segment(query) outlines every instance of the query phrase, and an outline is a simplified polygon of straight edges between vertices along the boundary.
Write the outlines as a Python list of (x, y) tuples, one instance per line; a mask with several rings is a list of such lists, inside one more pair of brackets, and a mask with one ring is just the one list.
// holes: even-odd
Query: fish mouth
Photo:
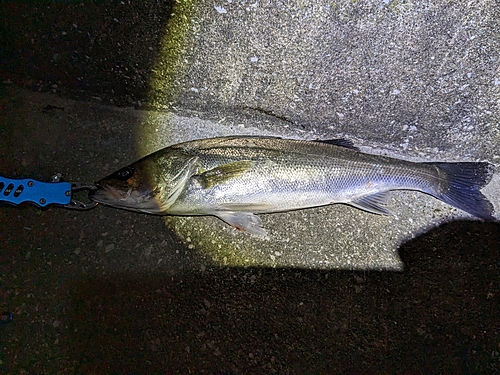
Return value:
[(88, 195), (89, 199), (104, 205), (134, 211), (150, 213), (161, 213), (163, 208), (157, 203), (155, 198), (151, 197), (147, 198), (147, 194), (141, 195), (131, 189), (129, 189), (125, 192), (110, 186), (104, 186), (96, 184), (97, 189), (90, 191)]
[(91, 190), (88, 195), (89, 199), (96, 202), (104, 204), (117, 204), (124, 200), (118, 190), (108, 186), (103, 186), (95, 183), (97, 189)]

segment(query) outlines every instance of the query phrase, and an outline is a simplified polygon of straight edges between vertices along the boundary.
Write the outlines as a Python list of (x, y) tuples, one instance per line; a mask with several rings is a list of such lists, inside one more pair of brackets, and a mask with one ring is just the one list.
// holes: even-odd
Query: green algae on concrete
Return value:
[[(179, 86), (177, 83), (180, 79), (183, 79), (187, 69), (188, 62), (185, 58), (186, 52), (193, 39), (190, 34), (192, 30), (192, 22), (197, 0), (184, 0), (175, 2), (171, 16), (166, 25), (162, 43), (157, 56), (154, 68), (152, 69), (151, 88), (148, 100), (152, 106), (160, 110), (170, 108), (174, 105), (178, 96)], [(151, 122), (147, 118), (143, 120), (144, 127), (142, 126), (137, 137), (138, 143), (138, 148), (141, 154), (145, 154), (151, 152), (151, 145), (158, 136), (158, 127), (154, 127), (150, 126)], [(168, 120), (167, 124), (163, 123), (162, 128), (168, 127)]]

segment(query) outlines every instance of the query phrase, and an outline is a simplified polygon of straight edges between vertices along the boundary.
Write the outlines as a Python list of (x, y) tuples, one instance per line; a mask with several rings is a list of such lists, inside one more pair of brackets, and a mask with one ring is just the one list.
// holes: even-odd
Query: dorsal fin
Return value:
[(352, 141), (345, 139), (339, 138), (341, 139), (321, 140), (316, 140), (313, 142), (323, 143), (341, 147), (349, 148), (350, 149), (359, 151), (358, 147), (356, 147)]

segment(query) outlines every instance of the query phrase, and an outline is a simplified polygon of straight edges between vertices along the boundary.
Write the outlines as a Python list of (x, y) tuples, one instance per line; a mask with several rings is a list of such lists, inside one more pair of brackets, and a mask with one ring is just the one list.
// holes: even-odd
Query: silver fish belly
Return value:
[[(226, 137), (192, 141), (168, 147), (142, 159), (127, 168), (133, 175), (117, 184), (115, 173), (97, 183), (103, 188), (93, 194), (92, 199), (102, 203), (144, 212), (178, 215), (214, 215), (241, 230), (261, 236), (267, 236), (256, 214), (286, 211), (337, 203), (345, 203), (370, 212), (387, 215), (391, 213), (386, 208), (387, 193), (392, 190), (416, 190), (428, 194), (482, 219), (492, 220), (493, 206), (479, 190), (490, 181), (493, 174), (493, 166), (487, 163), (417, 163), (391, 158), (361, 153), (348, 141), (340, 140), (321, 142), (290, 140), (268, 137)], [(127, 190), (126, 204), (112, 204), (123, 190)], [(140, 176), (146, 171), (150, 176)], [(136, 183), (146, 179), (147, 183)]]

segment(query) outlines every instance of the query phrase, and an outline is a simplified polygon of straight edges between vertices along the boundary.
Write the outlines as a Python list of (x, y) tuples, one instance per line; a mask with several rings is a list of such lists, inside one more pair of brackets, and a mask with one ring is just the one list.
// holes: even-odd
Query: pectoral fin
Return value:
[(251, 168), (253, 164), (251, 160), (243, 160), (235, 162), (228, 163), (204, 172), (200, 174), (197, 178), (203, 188), (207, 189), (216, 185), (224, 182), (238, 177)]
[(392, 213), (385, 207), (387, 203), (388, 192), (382, 192), (362, 197), (352, 201), (348, 203), (355, 207), (375, 214), (384, 215), (392, 215)]
[(269, 239), (266, 232), (262, 227), (262, 222), (260, 218), (252, 213), (244, 212), (237, 212), (226, 211), (222, 212), (218, 212), (213, 214), (230, 225), (241, 231), (247, 232), (265, 239)]

